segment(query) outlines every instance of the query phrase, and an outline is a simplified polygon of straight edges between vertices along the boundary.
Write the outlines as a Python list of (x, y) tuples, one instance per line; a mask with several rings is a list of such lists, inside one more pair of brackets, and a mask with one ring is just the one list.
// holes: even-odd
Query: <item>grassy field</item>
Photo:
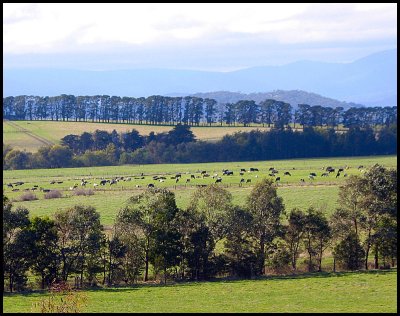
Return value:
[[(61, 138), (69, 134), (75, 134), (79, 135), (85, 132), (93, 132), (97, 129), (110, 132), (115, 129), (118, 133), (130, 131), (134, 128), (142, 135), (148, 135), (152, 130), (156, 133), (167, 132), (173, 128), (173, 126), (157, 125), (145, 125), (102, 123), (81, 122), (43, 121), (3, 121), (3, 142), (21, 150), (24, 149), (31, 152), (36, 152), (38, 148), (45, 145), (31, 135), (37, 136), (54, 143), (59, 143)], [(249, 131), (255, 129), (266, 130), (269, 128), (260, 126), (246, 127), (212, 126), (214, 127), (203, 126), (199, 127), (190, 127), (197, 139), (203, 140), (214, 141), (220, 139), (227, 134), (232, 134), (239, 131)]]
[[(107, 288), (84, 291), (88, 299), (84, 312), (98, 313), (133, 312), (158, 312), (162, 313), (177, 312), (250, 312), (315, 313), (397, 313), (397, 268), (390, 271), (382, 271), (335, 273), (318, 273), (295, 276), (269, 277), (253, 280), (222, 280), (211, 282), (195, 282), (162, 286), (158, 285), (140, 285), (133, 287)], [(26, 294), (3, 295), (3, 312), (28, 313), (36, 310), (31, 307), (48, 294), (34, 292)]]
[[(105, 226), (112, 225), (116, 214), (130, 196), (142, 193), (148, 183), (153, 183), (157, 187), (167, 187), (175, 193), (178, 206), (183, 208), (187, 206), (191, 195), (199, 184), (210, 184), (216, 180), (211, 177), (204, 178), (200, 177), (200, 171), (205, 170), (212, 176), (216, 173), (221, 174), (221, 169), (228, 169), (234, 172), (234, 176), (223, 176), (221, 185), (231, 192), (235, 204), (244, 205), (247, 197), (255, 183), (264, 177), (270, 178), (268, 169), (273, 166), (278, 170), (281, 180), (278, 184), (278, 195), (282, 196), (287, 211), (297, 206), (304, 210), (313, 205), (323, 209), (327, 215), (331, 214), (338, 205), (338, 195), (339, 185), (344, 183), (346, 178), (342, 175), (336, 179), (336, 173), (331, 174), (327, 177), (321, 177), (322, 168), (329, 165), (336, 168), (348, 166), (346, 173), (350, 174), (362, 174), (358, 167), (363, 164), (364, 170), (377, 163), (389, 168), (397, 168), (397, 156), (376, 156), (374, 157), (339, 158), (304, 159), (267, 161), (221, 163), (148, 165), (133, 165), (102, 167), (50, 169), (16, 170), (8, 170), (3, 172), (3, 191), (13, 202), (15, 207), (23, 206), (29, 209), (31, 215), (41, 216), (46, 215), (50, 216), (58, 210), (65, 209), (77, 204), (90, 205), (94, 206), (101, 214), (101, 221)], [(44, 193), (39, 191), (35, 192), (39, 200), (18, 202), (25, 189), (33, 188), (34, 185), (47, 189), (57, 189), (63, 192), (63, 197), (58, 199), (44, 199)], [(69, 188), (75, 184), (80, 188), (81, 179), (88, 179), (87, 188), (94, 190), (94, 195), (88, 196), (76, 196)], [(94, 188), (93, 184), (98, 183), (102, 177), (109, 179), (118, 176), (131, 177), (131, 181), (121, 181), (114, 185), (98, 186)], [(14, 188), (18, 188), (19, 192), (14, 192), (5, 184), (18, 182), (23, 180), (23, 185)], [(251, 167), (258, 168), (260, 172), (247, 172), (242, 176), (238, 175), (241, 168), (248, 170)], [(178, 173), (182, 173), (182, 179), (177, 183), (170, 177)], [(166, 180), (162, 183), (151, 178), (155, 175), (165, 176)], [(307, 178), (310, 172), (315, 172), (317, 176), (314, 181)], [(240, 178), (251, 181), (240, 186)], [(289, 171), (292, 176), (283, 176), (284, 171)], [(51, 181), (62, 181), (63, 183), (50, 184)], [(301, 177), (305, 179), (305, 183), (300, 182)], [(190, 175), (194, 175), (196, 179), (191, 179)], [(145, 179), (140, 179), (142, 172)]]

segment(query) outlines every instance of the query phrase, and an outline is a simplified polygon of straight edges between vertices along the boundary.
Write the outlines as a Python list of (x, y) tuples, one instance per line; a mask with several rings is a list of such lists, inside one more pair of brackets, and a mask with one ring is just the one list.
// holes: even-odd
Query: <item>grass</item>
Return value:
[[(396, 156), (376, 156), (374, 157), (340, 158), (302, 159), (290, 160), (243, 162), (196, 164), (133, 165), (102, 167), (50, 169), (18, 170), (7, 170), (3, 172), (3, 192), (11, 199), (15, 200), (14, 207), (23, 206), (29, 209), (31, 215), (42, 216), (46, 215), (51, 217), (57, 210), (65, 209), (77, 204), (92, 205), (99, 211), (102, 224), (107, 226), (113, 224), (116, 214), (130, 196), (142, 193), (148, 183), (154, 183), (159, 187), (167, 187), (175, 193), (177, 205), (184, 209), (189, 203), (190, 197), (196, 188), (195, 184), (209, 184), (215, 182), (211, 177), (203, 179), (197, 178), (186, 184), (186, 179), (191, 177), (186, 172), (196, 175), (202, 170), (206, 170), (212, 174), (226, 168), (234, 171), (234, 176), (223, 176), (222, 186), (231, 192), (234, 204), (245, 205), (247, 197), (255, 183), (264, 177), (268, 177), (268, 168), (273, 166), (280, 171), (281, 182), (278, 186), (278, 193), (282, 198), (288, 212), (295, 206), (305, 210), (312, 205), (323, 209), (327, 215), (331, 214), (338, 205), (338, 195), (339, 185), (344, 183), (344, 176), (337, 178), (332, 174), (326, 178), (320, 177), (322, 167), (330, 165), (334, 167), (349, 166), (348, 174), (362, 174), (357, 168), (361, 164), (367, 168), (377, 163), (389, 168), (397, 168)], [(32, 188), (33, 184), (48, 189), (60, 190), (64, 197), (57, 199), (44, 199), (44, 194), (39, 191), (34, 192), (40, 200), (19, 202), (20, 197), (26, 188)], [(82, 178), (88, 179), (89, 183), (86, 187), (94, 190), (94, 195), (89, 196), (78, 196), (68, 189), (76, 183), (80, 184)], [(100, 186), (93, 188), (93, 183), (99, 183), (100, 177), (111, 178), (115, 176), (132, 176), (132, 181), (119, 183), (112, 186)], [(241, 187), (239, 185), (241, 176), (238, 174), (241, 168), (249, 169), (249, 167), (259, 168), (260, 172), (252, 173), (246, 172), (243, 178), (252, 180)], [(27, 182), (20, 187), (20, 192), (13, 192), (5, 184), (18, 181)], [(152, 180), (152, 175), (162, 175), (166, 175), (167, 180), (162, 183)], [(183, 174), (181, 181), (177, 183), (169, 177), (179, 172)], [(307, 179), (309, 172), (316, 172), (318, 176), (314, 181)], [(284, 170), (290, 170), (292, 176), (281, 176)], [(143, 172), (146, 179), (133, 179)], [(60, 184), (50, 184), (51, 180), (64, 181)], [(300, 184), (300, 178), (306, 179), (306, 184)], [(137, 189), (136, 185), (142, 186)]]
[[(269, 277), (252, 280), (223, 280), (208, 282), (194, 282), (162, 286), (158, 285), (142, 285), (131, 287), (105, 288), (84, 291), (88, 298), (87, 305), (83, 312), (97, 313), (132, 312), (138, 313), (155, 312), (165, 313), (178, 312), (273, 312), (287, 313), (304, 312), (333, 313), (338, 312), (359, 313), (397, 313), (397, 290), (396, 286), (397, 270), (390, 271), (381, 271), (307, 274), (295, 276)], [(32, 312), (32, 304), (38, 301), (47, 295), (37, 292), (24, 294), (3, 295), (3, 312), (16, 312), (23, 313)]]
[[(8, 122), (3, 120), (3, 143), (9, 144), (18, 149), (22, 150), (24, 149), (31, 152), (36, 152), (43, 144), (26, 133), (14, 127), (15, 124), (22, 128), (27, 130), (33, 134), (41, 137), (54, 143), (59, 143), (62, 138), (69, 134), (75, 134), (79, 135), (85, 132), (93, 132), (97, 129), (111, 132), (115, 129), (118, 133), (130, 131), (134, 128), (142, 135), (148, 135), (152, 130), (156, 133), (167, 132), (173, 128), (173, 126), (163, 125), (141, 125), (117, 123), (107, 123), (63, 121), (13, 121), (13, 126)], [(202, 126), (198, 127), (190, 127), (197, 139), (202, 140), (215, 141), (222, 138), (225, 134), (232, 134), (239, 131), (250, 131), (256, 129), (267, 130), (267, 127), (257, 126), (244, 127), (230, 126)]]

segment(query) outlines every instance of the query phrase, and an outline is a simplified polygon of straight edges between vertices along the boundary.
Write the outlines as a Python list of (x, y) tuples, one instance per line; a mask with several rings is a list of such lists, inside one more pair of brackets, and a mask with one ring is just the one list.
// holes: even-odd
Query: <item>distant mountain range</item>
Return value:
[[(264, 98), (262, 94), (280, 96), (283, 90), (289, 90), (293, 96), (295, 92), (300, 95), (306, 91), (332, 98), (330, 102), (351, 102), (368, 106), (392, 106), (397, 105), (397, 49), (392, 49), (367, 56), (350, 63), (331, 63), (308, 61), (301, 61), (279, 66), (269, 66), (255, 67), (229, 72), (219, 72), (167, 69), (137, 69), (131, 70), (97, 71), (54, 69), (3, 69), (3, 96), (18, 95), (32, 95), (51, 96), (63, 94), (86, 95), (93, 95), (102, 94), (123, 96), (144, 97), (151, 95), (200, 95), (212, 91), (236, 91), (237, 96), (246, 94), (254, 98)], [(316, 104), (325, 105), (320, 100)]]
[(192, 94), (192, 96), (196, 96), (202, 98), (209, 98), (214, 99), (220, 103), (234, 103), (240, 100), (254, 100), (257, 104), (267, 99), (272, 99), (289, 103), (295, 108), (299, 104), (320, 105), (326, 107), (343, 107), (345, 110), (351, 107), (362, 107), (366, 105), (349, 102), (340, 101), (330, 98), (324, 97), (320, 95), (300, 90), (275, 90), (275, 91), (263, 93), (251, 93), (247, 94), (225, 91)]

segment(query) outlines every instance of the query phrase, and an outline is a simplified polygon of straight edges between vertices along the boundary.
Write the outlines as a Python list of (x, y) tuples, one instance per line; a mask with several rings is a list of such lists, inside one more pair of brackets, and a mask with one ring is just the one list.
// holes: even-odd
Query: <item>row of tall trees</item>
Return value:
[(374, 107), (352, 108), (345, 110), (341, 107), (334, 108), (317, 105), (299, 104), (295, 110), (289, 103), (270, 99), (265, 100), (258, 104), (251, 100), (241, 100), (235, 103), (218, 104), (216, 100), (208, 98), (204, 99), (192, 96), (180, 97), (171, 97), (155, 95), (144, 98), (124, 97), (103, 95), (87, 96), (62, 95), (49, 97), (19, 95), (3, 98), (3, 118), (13, 120), (44, 120), (67, 121), (112, 122), (143, 124), (186, 124), (192, 126), (219, 124), (238, 125), (261, 124), (281, 128), (291, 123), (307, 126), (326, 126), (335, 127), (342, 123), (345, 127), (360, 127), (389, 125), (397, 121), (397, 107)]
[(304, 212), (297, 208), (286, 213), (282, 198), (278, 196), (276, 187), (270, 179), (264, 179), (256, 184), (248, 196), (244, 206), (233, 205), (230, 191), (214, 185), (200, 188), (192, 194), (189, 205), (185, 210), (177, 207), (174, 193), (166, 189), (149, 189), (141, 194), (130, 198), (117, 214), (111, 233), (104, 233), (99, 214), (92, 206), (76, 206), (56, 213), (53, 218), (29, 218), (29, 211), (23, 208), (12, 209), (11, 203), (3, 195), (3, 246), (4, 252), (3, 275), (8, 291), (22, 290), (26, 285), (28, 271), (37, 276), (43, 289), (53, 282), (66, 281), (75, 276), (75, 286), (102, 284), (107, 285), (136, 283), (140, 277), (147, 282), (150, 278), (150, 266), (153, 273), (153, 278), (183, 280), (199, 280), (219, 276), (253, 277), (266, 274), (268, 270), (283, 271), (298, 271), (300, 254), (305, 254), (307, 271), (322, 271), (322, 259), (327, 248), (333, 250), (335, 264), (346, 270), (369, 269), (368, 260), (372, 251), (374, 258), (374, 268), (379, 268), (380, 259), (386, 268), (397, 264), (397, 172), (375, 164), (364, 176), (351, 176), (339, 190), (340, 206), (329, 220), (321, 210), (310, 207)]
[(374, 131), (370, 128), (363, 129), (357, 128), (350, 128), (346, 133), (338, 133), (332, 129), (316, 129), (308, 126), (301, 132), (290, 129), (281, 130), (241, 132), (224, 136), (220, 141), (212, 142), (197, 141), (188, 126), (178, 125), (169, 132), (156, 134), (151, 133), (147, 136), (142, 136), (134, 129), (130, 132), (123, 133), (100, 131), (78, 135), (67, 135), (62, 140), (61, 145), (46, 146), (42, 147), (35, 153), (31, 153), (15, 149), (8, 145), (3, 145), (3, 169), (59, 168), (64, 167), (77, 167), (130, 164), (171, 163), (189, 163), (235, 161), (245, 161), (298, 158), (376, 155), (388, 155), (397, 153), (397, 124)]

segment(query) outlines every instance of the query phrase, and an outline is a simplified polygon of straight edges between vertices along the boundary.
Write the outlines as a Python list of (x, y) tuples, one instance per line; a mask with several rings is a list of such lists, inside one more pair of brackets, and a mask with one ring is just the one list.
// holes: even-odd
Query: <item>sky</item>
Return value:
[(258, 3), (224, 3), (214, 4), (210, 3), (124, 4), (42, 3), (38, 4), (3, 3), (3, 68), (50, 68), (100, 70), (151, 68), (184, 69), (211, 71), (229, 71), (257, 66), (281, 65), (302, 60), (330, 62), (350, 62), (376, 52), (397, 48), (397, 3), (317, 4), (293, 3), (280, 4)]

